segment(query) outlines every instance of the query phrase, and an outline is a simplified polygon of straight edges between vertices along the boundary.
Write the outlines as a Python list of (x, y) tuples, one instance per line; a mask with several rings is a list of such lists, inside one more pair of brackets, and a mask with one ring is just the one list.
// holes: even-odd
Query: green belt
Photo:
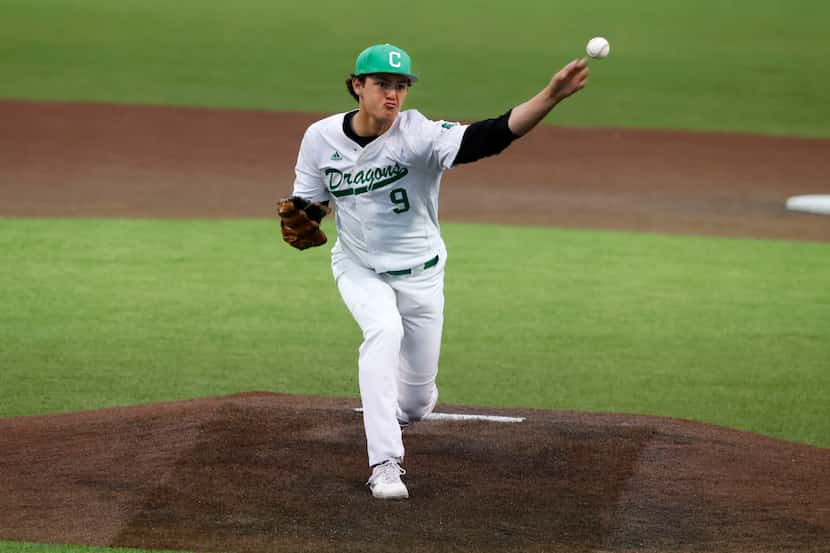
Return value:
[[(412, 269), (403, 269), (405, 270), (388, 271), (384, 274), (395, 276), (399, 276), (408, 275), (412, 274)], [(439, 261), (439, 257), (437, 254), (435, 257), (425, 263), (423, 266), (424, 269), (428, 269), (433, 267), (437, 265)]]

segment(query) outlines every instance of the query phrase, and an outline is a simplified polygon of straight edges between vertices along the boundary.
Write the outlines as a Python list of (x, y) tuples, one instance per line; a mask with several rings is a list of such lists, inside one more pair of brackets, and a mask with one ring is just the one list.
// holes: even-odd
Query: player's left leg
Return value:
[(377, 273), (360, 265), (346, 256), (337, 256), (337, 285), (344, 302), (361, 329), (364, 340), (359, 349), (358, 364), (358, 376), (367, 446), (369, 466), (374, 466), (389, 460), (401, 461), (405, 455), (400, 428), (396, 419), (397, 401), (398, 396), (396, 371), (399, 361), (403, 327), (396, 306), (396, 294), (392, 287)]
[(410, 422), (420, 420), (432, 411), (438, 399), (438, 391), (436, 383), (443, 327), (444, 296), (443, 292), (445, 263), (443, 257), (437, 266), (391, 282), (397, 293), (397, 303), (404, 330), (401, 346), (400, 365), (398, 369), (398, 419), (402, 422)]

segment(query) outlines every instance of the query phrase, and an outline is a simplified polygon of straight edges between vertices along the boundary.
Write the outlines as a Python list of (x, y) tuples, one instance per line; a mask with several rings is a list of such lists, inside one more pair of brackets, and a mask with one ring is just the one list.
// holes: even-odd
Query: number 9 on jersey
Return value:
[(390, 200), (399, 207), (393, 209), (394, 212), (399, 214), (407, 211), (410, 209), (410, 205), (407, 193), (405, 189), (401, 188), (396, 188), (390, 192)]

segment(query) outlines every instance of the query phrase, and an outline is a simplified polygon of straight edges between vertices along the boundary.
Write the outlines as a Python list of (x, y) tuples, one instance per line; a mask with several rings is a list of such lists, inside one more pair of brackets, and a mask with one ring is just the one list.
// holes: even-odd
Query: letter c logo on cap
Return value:
[(389, 65), (392, 67), (399, 68), (401, 65), (401, 53), (396, 51), (390, 51), (389, 54)]

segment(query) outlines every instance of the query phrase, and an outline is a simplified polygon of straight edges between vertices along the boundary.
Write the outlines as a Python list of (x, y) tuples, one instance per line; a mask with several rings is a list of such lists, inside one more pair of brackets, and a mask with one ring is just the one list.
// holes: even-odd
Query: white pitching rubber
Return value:
[[(500, 416), (477, 414), (463, 414), (443, 413), (433, 412), (425, 417), (423, 420), (432, 421), (448, 420), (455, 421), (465, 421), (476, 420), (503, 423), (520, 423), (526, 420), (524, 417), (516, 417)], [(363, 408), (354, 408), (353, 410), (358, 413), (363, 413)]]

